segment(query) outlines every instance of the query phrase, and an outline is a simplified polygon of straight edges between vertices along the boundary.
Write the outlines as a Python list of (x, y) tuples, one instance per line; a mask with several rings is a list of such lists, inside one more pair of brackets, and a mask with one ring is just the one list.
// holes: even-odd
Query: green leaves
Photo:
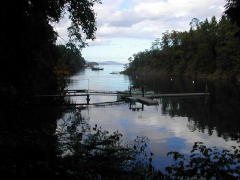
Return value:
[(67, 172), (71, 178), (78, 177), (85, 177), (85, 174), (108, 176), (112, 173), (114, 178), (116, 173), (121, 175), (128, 174), (131, 176), (144, 176), (154, 169), (151, 164), (153, 153), (149, 152), (148, 145), (149, 139), (145, 137), (138, 137), (131, 143), (127, 143), (123, 141), (123, 135), (117, 131), (110, 133), (108, 131), (104, 130), (96, 124), (92, 128), (87, 124), (78, 111), (73, 111), (64, 118), (60, 120), (57, 130), (58, 144), (59, 159), (58, 160), (63, 169), (59, 170), (59, 174)]
[(167, 154), (172, 156), (175, 162), (170, 166), (166, 168), (166, 171), (173, 177), (177, 179), (181, 179), (181, 178), (185, 179), (198, 178), (210, 179), (214, 178), (221, 179), (229, 179), (227, 178), (235, 179), (239, 178), (240, 172), (240, 162), (239, 153), (240, 147), (233, 146), (231, 150), (223, 149), (217, 149), (216, 147), (208, 148), (200, 142), (195, 142), (192, 149), (190, 156), (185, 155), (185, 156), (177, 152), (171, 152)]
[(240, 1), (238, 0), (227, 0), (227, 4), (225, 6), (226, 9), (225, 12), (231, 19), (234, 23), (236, 23), (240, 28), (240, 18), (239, 20), (240, 12)]
[[(70, 42), (76, 43), (80, 43), (80, 46), (83, 47), (85, 46), (85, 39), (95, 39), (95, 37), (94, 33), (96, 30), (96, 19), (93, 7), (94, 4), (102, 1), (94, 0), (80, 0), (82, 1), (76, 0), (68, 0), (67, 7), (67, 11), (70, 13), (69, 18), (71, 19), (72, 23), (70, 27), (68, 29), (70, 40)], [(83, 39), (83, 35), (81, 33), (85, 34), (85, 36)]]
[(133, 59), (130, 59), (130, 63), (126, 70), (127, 74), (142, 75), (144, 71), (149, 72), (149, 70), (160, 74), (171, 75), (186, 75), (194, 77), (200, 77), (205, 78), (209, 77), (226, 78), (224, 79), (240, 76), (240, 64), (239, 60), (240, 54), (239, 50), (240, 48), (240, 40), (235, 35), (240, 29), (236, 25), (232, 24), (227, 16), (223, 16), (218, 22), (214, 16), (210, 21), (207, 19), (202, 22), (195, 18), (191, 21), (190, 26), (191, 26), (189, 31), (182, 32), (174, 31), (167, 31), (163, 33), (161, 39), (158, 38), (154, 40), (150, 49), (133, 55)]

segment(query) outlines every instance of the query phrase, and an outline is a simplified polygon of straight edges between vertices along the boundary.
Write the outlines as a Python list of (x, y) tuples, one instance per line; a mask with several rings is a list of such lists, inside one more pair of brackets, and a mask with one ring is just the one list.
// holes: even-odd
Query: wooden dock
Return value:
[(134, 96), (134, 95), (132, 96), (138, 100), (136, 101), (138, 101), (146, 105), (158, 105), (159, 104), (158, 101), (145, 97), (139, 96)]
[[(135, 101), (139, 102), (145, 105), (159, 105), (158, 101), (154, 100), (155, 98), (168, 97), (179, 97), (208, 96), (211, 94), (209, 93), (177, 93), (157, 94), (144, 94), (144, 89), (141, 94), (137, 94), (133, 93), (130, 91), (107, 91), (95, 90), (76, 89), (72, 90), (64, 90), (62, 94), (58, 94), (52, 92), (48, 94), (47, 93), (35, 95), (34, 97), (58, 97), (79, 96), (86, 96), (86, 99), (87, 103), (77, 104), (75, 105), (85, 105), (104, 106), (118, 104), (120, 104), (124, 102), (121, 100), (128, 101), (132, 102)], [(111, 96), (116, 96), (121, 97), (120, 100), (121, 98), (120, 102), (119, 100), (111, 102), (90, 103), (90, 96), (93, 96), (91, 95)]]
[(170, 94), (154, 94), (144, 95), (144, 97), (140, 95), (134, 95), (130, 96), (132, 97), (141, 103), (147, 105), (157, 105), (159, 104), (158, 101), (154, 100), (154, 98), (167, 97), (185, 97), (202, 96), (208, 96), (211, 94), (209, 93), (170, 93), (172, 94), (168, 93)]
[(181, 97), (196, 96), (208, 96), (211, 94), (209, 93), (170, 93), (166, 94), (155, 94), (145, 95), (145, 97), (153, 99), (155, 98), (166, 97)]

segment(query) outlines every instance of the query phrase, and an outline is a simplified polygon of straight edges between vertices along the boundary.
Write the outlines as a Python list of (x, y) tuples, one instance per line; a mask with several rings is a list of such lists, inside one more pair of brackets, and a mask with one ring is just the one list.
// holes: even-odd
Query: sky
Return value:
[[(209, 19), (213, 16), (220, 18), (224, 11), (224, 6), (227, 0), (102, 0), (102, 4), (97, 4), (93, 7), (97, 16), (97, 25), (96, 38), (93, 42), (89, 42), (89, 46), (83, 49), (82, 52), (83, 57), (88, 61), (93, 61), (97, 62), (106, 61), (115, 61), (124, 63), (128, 63), (128, 58), (137, 53), (151, 47), (151, 43), (157, 38), (161, 38), (161, 35), (168, 30), (184, 31), (189, 30), (189, 23), (193, 18), (197, 18), (200, 20)], [(59, 35), (58, 43), (64, 43), (68, 39), (66, 30), (70, 23), (68, 19), (65, 18), (54, 26)]]

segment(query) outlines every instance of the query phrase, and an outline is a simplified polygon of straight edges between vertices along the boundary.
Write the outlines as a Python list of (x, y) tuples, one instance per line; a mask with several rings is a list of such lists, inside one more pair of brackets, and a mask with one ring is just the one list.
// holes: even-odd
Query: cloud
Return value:
[[(201, 20), (215, 16), (219, 18), (224, 11), (225, 0), (150, 0), (102, 0), (102, 4), (96, 4), (94, 7), (97, 17), (97, 26), (96, 39), (94, 42), (90, 42), (84, 53), (88, 59), (96, 59), (96, 54), (98, 54), (100, 59), (113, 60), (118, 60), (119, 58), (127, 60), (133, 53), (136, 53), (136, 48), (130, 46), (129, 41), (140, 41), (142, 49), (138, 48), (138, 52), (149, 48), (149, 41), (153, 41), (156, 37), (161, 37), (162, 33), (168, 30), (184, 31), (189, 29), (189, 22), (194, 18)], [(70, 25), (70, 23), (66, 16), (60, 23), (55, 25), (55, 28), (61, 38), (58, 38), (58, 43), (65, 43), (68, 39), (66, 28)], [(122, 44), (123, 39), (126, 41), (123, 47), (121, 49), (118, 44)], [(113, 47), (110, 49), (116, 53), (109, 52), (109, 49), (102, 47)], [(112, 56), (107, 57), (110, 54)]]
[[(97, 24), (98, 28), (96, 36), (101, 39), (108, 38), (120, 37), (125, 38), (146, 38), (148, 39), (153, 38), (167, 30), (187, 30), (189, 27), (189, 23), (192, 18), (198, 18), (201, 20), (215, 16), (219, 17), (223, 13), (224, 9), (225, 0), (153, 0), (103, 0), (102, 4), (96, 4), (94, 8), (97, 15)], [(66, 17), (56, 26), (56, 30), (63, 39), (67, 39), (67, 34), (66, 29), (69, 25), (69, 21)]]
[(91, 46), (107, 46), (112, 45), (112, 44), (111, 40), (105, 39), (100, 39), (98, 38), (92, 41), (93, 40), (87, 40), (88, 45)]
[(127, 2), (132, 5), (129, 7), (120, 9), (116, 7), (124, 3), (128, 3), (124, 0), (118, 0), (115, 6), (109, 0), (105, 0), (102, 5), (96, 5), (96, 11), (98, 15), (98, 28), (97, 35), (108, 38), (119, 37), (151, 38), (167, 30), (186, 30), (190, 27), (188, 25), (192, 18), (198, 18), (201, 20), (215, 16), (219, 17), (223, 12), (223, 7), (226, 0), (169, 0), (165, 1), (157, 0), (131, 0)]

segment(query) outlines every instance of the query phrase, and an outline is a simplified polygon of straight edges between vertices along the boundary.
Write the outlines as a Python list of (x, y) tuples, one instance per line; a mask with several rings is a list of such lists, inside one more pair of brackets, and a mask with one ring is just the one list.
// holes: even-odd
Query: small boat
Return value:
[(119, 72), (116, 72), (114, 71), (109, 74), (119, 74)]
[(94, 71), (103, 70), (105, 68), (95, 67), (90, 68)]

